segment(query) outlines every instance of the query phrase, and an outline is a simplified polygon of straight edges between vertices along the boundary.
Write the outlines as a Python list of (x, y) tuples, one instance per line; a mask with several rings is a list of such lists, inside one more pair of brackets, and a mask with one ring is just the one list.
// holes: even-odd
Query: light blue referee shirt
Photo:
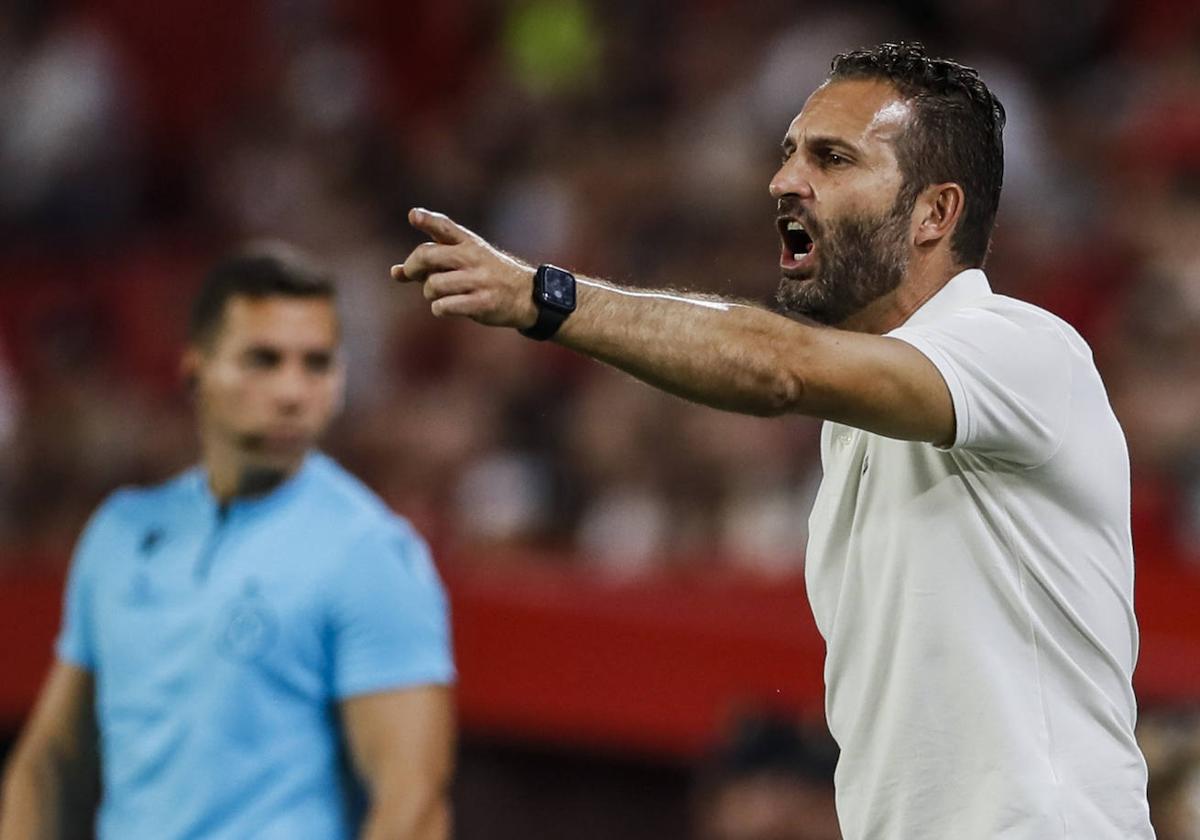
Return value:
[(360, 482), (327, 457), (314, 453), (291, 479), (267, 495), (219, 507), (200, 468), (152, 489), (118, 491), (101, 506), (79, 541), (69, 580), (58, 657), (94, 673), (104, 788), (97, 829), (101, 840), (130, 840), (351, 838), (359, 826), (362, 801), (340, 742), (336, 703), (348, 696), (454, 680), (445, 596), (424, 541)]

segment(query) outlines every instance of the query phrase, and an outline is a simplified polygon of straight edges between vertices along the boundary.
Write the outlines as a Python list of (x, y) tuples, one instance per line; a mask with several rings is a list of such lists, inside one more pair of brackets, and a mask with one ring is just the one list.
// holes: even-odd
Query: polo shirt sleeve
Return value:
[(95, 670), (95, 650), (93, 632), (93, 581), (98, 563), (104, 552), (105, 533), (108, 529), (114, 500), (110, 499), (95, 512), (85, 528), (75, 547), (65, 588), (63, 610), (59, 633), (55, 645), (55, 654), (59, 660), (90, 671)]
[(332, 691), (337, 700), (361, 694), (425, 684), (450, 684), (456, 679), (451, 648), (447, 599), (426, 543), (409, 527), (399, 525), (374, 530), (353, 542), (344, 563), (339, 567), (330, 592), (331, 618), (329, 628), (332, 657)]
[(1002, 310), (982, 306), (962, 309), (935, 322), (897, 329), (887, 334), (913, 346), (933, 363), (946, 383), (952, 397), (956, 423), (956, 437), (949, 449), (969, 451), (1029, 468), (1041, 465), (1053, 456), (1064, 438), (1069, 420), (1073, 381), (1072, 348), (1059, 325), (1047, 314), (1031, 308)]

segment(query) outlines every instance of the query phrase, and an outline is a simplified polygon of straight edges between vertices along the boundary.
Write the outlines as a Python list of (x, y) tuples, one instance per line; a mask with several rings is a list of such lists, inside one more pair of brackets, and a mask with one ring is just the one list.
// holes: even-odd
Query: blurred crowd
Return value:
[[(693, 840), (841, 840), (835, 813), (833, 775), (837, 757), (836, 746), (823, 729), (814, 729), (778, 715), (758, 713), (736, 720), (721, 746), (698, 768), (693, 782), (692, 833)], [(1148, 797), (1157, 840), (1200, 840), (1200, 718), (1193, 712), (1161, 710), (1143, 716), (1137, 732), (1149, 769)]]
[[(506, 332), (432, 318), (418, 290), (392, 286), (387, 270), (418, 242), (403, 217), (414, 204), (444, 211), (516, 254), (628, 283), (718, 292), (770, 305), (777, 280), (774, 207), (766, 192), (784, 130), (839, 50), (908, 37), (979, 68), (1008, 108), (1006, 184), (988, 273), (995, 288), (1046, 306), (1075, 325), (1091, 343), (1132, 449), (1138, 563), (1200, 567), (1200, 5), (1184, 0), (1121, 0), (958, 0), (825, 4), (779, 0), (262, 0), (0, 0), (0, 570), (61, 566), (86, 516), (118, 484), (159, 481), (195, 458), (196, 440), (176, 365), (189, 298), (210, 261), (249, 239), (282, 238), (309, 250), (339, 275), (351, 392), (328, 448), (461, 562), (573, 562), (613, 576), (730, 567), (772, 577), (802, 568), (808, 506), (819, 476), (816, 422), (746, 418), (688, 405), (593, 363)], [(740, 733), (697, 779), (697, 838), (834, 838), (828, 746), (769, 722)], [(1200, 738), (1193, 718), (1150, 715), (1139, 732), (1152, 770), (1151, 803), (1161, 840), (1200, 838)]]
[(60, 564), (91, 507), (119, 483), (157, 481), (190, 462), (196, 446), (176, 363), (190, 293), (212, 258), (252, 238), (283, 238), (309, 250), (339, 275), (349, 363), (350, 398), (328, 448), (457, 557), (562, 558), (622, 577), (661, 569), (739, 567), (764, 575), (792, 575), (802, 566), (808, 504), (819, 475), (816, 422), (742, 417), (687, 405), (588, 361), (503, 331), (432, 318), (417, 289), (392, 286), (387, 270), (418, 242), (403, 220), (410, 205), (443, 210), (512, 253), (633, 284), (712, 291), (770, 304), (778, 277), (774, 207), (766, 190), (784, 130), (839, 50), (908, 37), (978, 67), (1008, 108), (1006, 182), (989, 274), (995, 288), (1046, 306), (1076, 325), (1093, 346), (1135, 461), (1135, 535), (1141, 563), (1200, 563), (1200, 7), (1184, 0), (1125, 0), (913, 0), (897, 3), (586, 0), (176, 0), (0, 0), (0, 565)]

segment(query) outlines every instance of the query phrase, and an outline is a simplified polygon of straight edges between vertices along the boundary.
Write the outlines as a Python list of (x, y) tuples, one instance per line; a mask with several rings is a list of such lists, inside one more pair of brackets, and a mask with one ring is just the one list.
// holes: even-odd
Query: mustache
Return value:
[(778, 199), (777, 206), (777, 219), (795, 219), (801, 222), (810, 237), (815, 239), (824, 232), (822, 223), (806, 210), (797, 196), (786, 195)]

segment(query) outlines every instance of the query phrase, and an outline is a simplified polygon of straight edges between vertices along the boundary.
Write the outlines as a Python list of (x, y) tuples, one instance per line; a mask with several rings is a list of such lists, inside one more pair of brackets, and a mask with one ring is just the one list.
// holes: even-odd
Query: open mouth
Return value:
[(777, 223), (782, 243), (781, 266), (786, 269), (801, 267), (808, 259), (814, 250), (815, 243), (811, 235), (800, 221), (794, 218), (780, 217)]

